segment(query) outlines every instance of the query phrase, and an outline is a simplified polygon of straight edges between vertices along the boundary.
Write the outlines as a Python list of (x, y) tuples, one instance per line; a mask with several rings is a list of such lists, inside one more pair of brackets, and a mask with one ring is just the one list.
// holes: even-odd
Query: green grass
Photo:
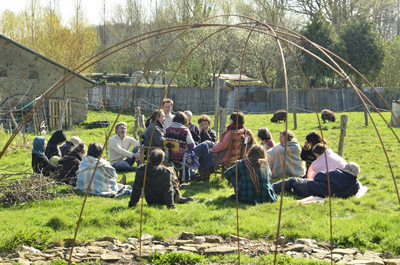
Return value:
[[(400, 223), (399, 204), (395, 190), (393, 180), (378, 138), (372, 125), (364, 126), (364, 113), (344, 113), (349, 116), (343, 156), (348, 161), (356, 161), (361, 167), (360, 181), (369, 187), (369, 191), (361, 199), (351, 198), (346, 200), (334, 198), (332, 204), (333, 238), (334, 242), (344, 247), (356, 247), (400, 254)], [(156, 238), (161, 239), (179, 235), (183, 231), (189, 231), (198, 235), (213, 234), (225, 236), (236, 233), (236, 212), (234, 203), (226, 200), (234, 191), (225, 181), (213, 176), (210, 183), (192, 184), (183, 190), (183, 196), (193, 196), (197, 201), (184, 205), (177, 205), (177, 209), (169, 210), (164, 206), (148, 206), (144, 202), (143, 217), (143, 233), (153, 234)], [(0, 249), (7, 250), (19, 242), (16, 234), (29, 241), (36, 233), (49, 242), (62, 244), (64, 238), (72, 238), (84, 197), (77, 195), (72, 195), (66, 198), (57, 198), (51, 201), (45, 201), (11, 205), (0, 205)], [(106, 236), (113, 236), (123, 240), (129, 237), (139, 237), (140, 205), (133, 209), (127, 209), (129, 195), (115, 199), (90, 196), (87, 201), (78, 235), (78, 242), (94, 240)], [(290, 239), (302, 237), (312, 238), (320, 241), (329, 240), (329, 203), (322, 204), (298, 205), (296, 197), (288, 196), (284, 198), (281, 226), (281, 231)], [(279, 202), (271, 204), (267, 203), (254, 206), (239, 204), (240, 235), (254, 239), (263, 239), (272, 240), (276, 235), (279, 209)], [(26, 135), (26, 144), (22, 135), (18, 135), (0, 162), (0, 174), (30, 171), (32, 141), (35, 135)], [(400, 151), (399, 144), (391, 132), (377, 114), (373, 114), (389, 155), (397, 183), (400, 179)], [(270, 123), (271, 114), (245, 115), (245, 126), (256, 134), (257, 128), (267, 126), (271, 131), (276, 142), (279, 138), (279, 133), (286, 125)], [(77, 126), (65, 132), (69, 138), (75, 134), (88, 143), (96, 141), (103, 143), (108, 129), (87, 129), (83, 126)], [(304, 143), (305, 137), (309, 132), (318, 128), (315, 114), (297, 114), (298, 128), (294, 132), (300, 143)], [(328, 142), (329, 147), (337, 151), (340, 132), (340, 122), (323, 124), (323, 133)], [(88, 121), (103, 120), (113, 120), (117, 114), (110, 112), (96, 112), (90, 111)], [(124, 114), (120, 119), (127, 122), (129, 129), (133, 128), (134, 120), (133, 115)], [(0, 131), (0, 148), (3, 148), (9, 136)], [(127, 176), (129, 184), (133, 184), (135, 174), (130, 172)], [(385, 118), (390, 119), (390, 114), (384, 113)], [(293, 129), (293, 123), (289, 123), (289, 129)], [(400, 130), (394, 129), (399, 135)]]

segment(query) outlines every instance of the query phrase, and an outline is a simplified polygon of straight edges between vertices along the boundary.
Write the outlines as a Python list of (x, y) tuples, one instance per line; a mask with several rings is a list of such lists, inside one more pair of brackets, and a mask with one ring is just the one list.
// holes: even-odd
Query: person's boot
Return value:
[(208, 182), (210, 181), (210, 173), (211, 175), (210, 169), (201, 167), (199, 167), (198, 171), (200, 176), (200, 180)]
[(194, 201), (194, 198), (192, 197), (180, 197), (178, 201), (177, 202), (178, 204), (182, 204), (186, 203), (190, 201)]
[(126, 178), (125, 174), (124, 174), (119, 182), (121, 184), (126, 185)]

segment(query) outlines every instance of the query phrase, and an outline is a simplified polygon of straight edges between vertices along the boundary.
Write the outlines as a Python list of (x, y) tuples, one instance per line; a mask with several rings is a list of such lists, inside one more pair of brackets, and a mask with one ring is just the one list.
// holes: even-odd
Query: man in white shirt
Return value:
[[(117, 172), (126, 171), (136, 171), (136, 167), (133, 167), (134, 162), (140, 157), (140, 152), (138, 152), (139, 146), (139, 141), (132, 137), (126, 135), (127, 131), (127, 124), (124, 122), (120, 122), (116, 125), (115, 130), (117, 134), (110, 138), (108, 144), (108, 150), (110, 162)], [(134, 147), (133, 152), (129, 151), (131, 147)]]
[(163, 109), (165, 116), (164, 127), (164, 131), (165, 133), (166, 129), (170, 124), (171, 123), (174, 116), (173, 114), (172, 116), (172, 111), (173, 103), (172, 99), (167, 98), (163, 100)]

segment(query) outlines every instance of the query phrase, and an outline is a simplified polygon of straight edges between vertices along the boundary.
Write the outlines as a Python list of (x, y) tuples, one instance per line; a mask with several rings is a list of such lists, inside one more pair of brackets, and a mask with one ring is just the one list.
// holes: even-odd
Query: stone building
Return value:
[[(13, 129), (33, 106), (35, 100), (71, 70), (64, 66), (25, 46), (0, 34), (0, 124), (5, 129)], [(93, 87), (96, 82), (82, 75), (79, 75), (73, 79), (58, 90), (40, 110), (40, 116), (39, 121), (46, 120), (46, 125), (52, 129), (57, 127), (59, 114), (64, 108), (64, 124), (67, 126), (84, 121), (87, 117), (88, 89)], [(35, 115), (36, 118), (35, 125), (32, 121), (26, 129), (32, 131), (37, 122), (38, 115)]]

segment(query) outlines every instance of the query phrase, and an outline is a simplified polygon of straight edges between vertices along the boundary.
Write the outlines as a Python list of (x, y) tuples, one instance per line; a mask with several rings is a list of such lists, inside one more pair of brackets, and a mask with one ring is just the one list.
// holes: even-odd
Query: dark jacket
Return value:
[(308, 148), (303, 147), (301, 151), (301, 159), (304, 161), (306, 161), (306, 173), (307, 173), (310, 166), (312, 162), (316, 160), (316, 156), (314, 154), (311, 150), (311, 148), (307, 149)]
[[(338, 169), (329, 172), (330, 182), (330, 187), (332, 196), (344, 198), (350, 197), (355, 195), (358, 191), (360, 187), (360, 183), (358, 182), (357, 177), (345, 171)], [(313, 181), (309, 181), (307, 182), (310, 195), (315, 196), (324, 197), (328, 197), (328, 189), (327, 172), (319, 172), (315, 177)]]
[(53, 156), (56, 156), (61, 157), (61, 152), (58, 147), (58, 144), (62, 143), (66, 141), (66, 137), (65, 133), (61, 130), (57, 130), (59, 131), (54, 132), (49, 141), (48, 142), (45, 153), (48, 159), (49, 159)]
[(198, 127), (195, 124), (191, 123), (189, 125), (189, 130), (196, 145), (200, 143), (201, 141), (200, 135), (200, 131)]
[[(148, 167), (147, 172), (145, 190), (145, 197), (147, 204), (151, 205), (154, 204), (162, 204), (167, 205), (168, 208), (174, 208), (174, 197), (177, 192), (174, 188), (173, 178), (174, 180), (174, 174), (171, 170), (164, 166), (157, 167)], [(145, 164), (142, 164), (137, 170), (130, 201), (129, 203), (129, 207), (135, 206), (139, 200), (142, 192), (143, 183), (145, 167)]]
[(156, 125), (156, 127), (154, 130), (154, 132), (151, 146), (155, 147), (159, 147), (163, 148), (164, 133), (163, 126), (159, 121), (156, 121), (156, 123), (152, 122), (150, 124), (145, 130), (143, 134), (143, 145), (146, 146), (150, 146), (150, 141), (151, 135), (154, 125)]
[(62, 157), (58, 162), (59, 163), (61, 167), (58, 175), (56, 179), (72, 186), (76, 186), (77, 177), (76, 173), (79, 167), (82, 158), (78, 153), (74, 152), (69, 152), (69, 153)]
[(41, 173), (45, 176), (50, 176), (50, 171), (55, 172), (58, 170), (58, 167), (53, 165), (46, 156), (33, 153), (32, 154), (32, 167), (34, 171), (34, 172), (39, 174)]
[(213, 130), (209, 129), (208, 132), (201, 132), (200, 134), (201, 142), (203, 142), (207, 140), (208, 140), (215, 143), (217, 139), (216, 132)]
[(63, 157), (68, 154), (71, 150), (72, 145), (73, 146), (71, 141), (69, 141), (67, 140), (65, 144), (59, 147), (59, 149), (61, 153), (61, 157)]

